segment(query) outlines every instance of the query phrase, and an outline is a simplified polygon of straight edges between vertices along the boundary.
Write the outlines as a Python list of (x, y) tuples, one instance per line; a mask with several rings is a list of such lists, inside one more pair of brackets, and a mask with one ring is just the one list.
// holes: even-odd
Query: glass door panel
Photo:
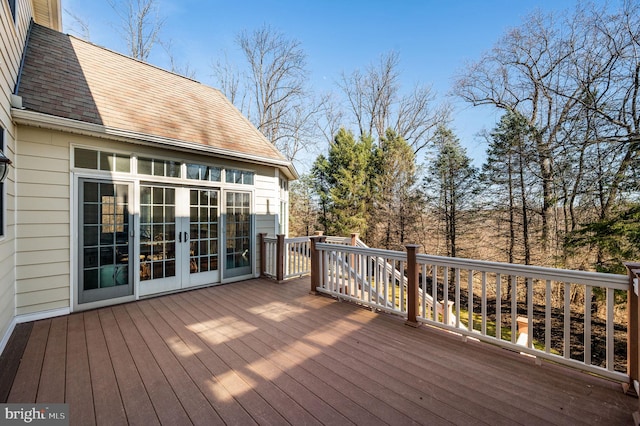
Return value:
[(118, 297), (133, 295), (133, 281), (130, 275), (132, 260), (129, 254), (132, 240), (130, 229), (132, 219), (129, 207), (130, 184), (83, 179), (79, 181), (79, 223), (79, 254), (78, 303), (80, 304)]
[(184, 188), (147, 184), (140, 187), (140, 262), (139, 277), (140, 281), (139, 294), (146, 295), (177, 290), (183, 288), (219, 282), (218, 262), (219, 190), (199, 188)]
[(183, 286), (203, 285), (216, 282), (219, 278), (218, 268), (219, 224), (219, 191), (208, 189), (189, 189), (189, 251), (188, 255), (189, 261), (189, 278)]
[(167, 291), (180, 288), (180, 283), (177, 265), (179, 254), (176, 248), (177, 243), (176, 236), (179, 231), (176, 228), (176, 188), (150, 185), (140, 185), (140, 235), (139, 252), (140, 266), (139, 270), (140, 290), (141, 295)]
[(225, 277), (232, 277), (250, 274), (252, 270), (251, 219), (251, 194), (243, 192), (225, 192), (226, 201), (225, 224)]

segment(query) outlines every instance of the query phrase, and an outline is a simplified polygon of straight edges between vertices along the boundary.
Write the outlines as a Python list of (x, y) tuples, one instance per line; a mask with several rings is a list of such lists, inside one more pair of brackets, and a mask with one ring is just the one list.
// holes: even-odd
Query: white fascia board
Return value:
[(114, 128), (50, 115), (22, 109), (12, 108), (12, 118), (15, 123), (44, 129), (55, 130), (125, 142), (157, 147), (159, 145), (171, 149), (187, 152), (200, 152), (232, 160), (237, 160), (276, 167), (283, 171), (289, 179), (296, 179), (300, 176), (291, 161), (267, 158), (255, 155), (245, 154), (234, 151), (186, 141)]

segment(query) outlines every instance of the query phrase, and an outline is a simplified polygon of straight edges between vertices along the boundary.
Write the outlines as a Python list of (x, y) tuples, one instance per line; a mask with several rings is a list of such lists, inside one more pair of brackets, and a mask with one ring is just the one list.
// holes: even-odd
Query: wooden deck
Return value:
[(637, 409), (638, 400), (623, 393), (620, 385), (547, 363), (537, 366), (532, 359), (473, 341), (464, 342), (458, 337), (426, 327), (415, 329), (404, 325), (402, 319), (308, 293), (308, 277), (279, 284), (266, 280), (255, 280), (201, 289), (40, 321), (18, 328), (10, 347), (19, 348), (21, 339), (26, 345), (6, 402), (33, 403), (68, 402), (72, 425), (161, 424), (167, 425), (262, 424), (393, 424), (587, 425), (592, 424), (620, 425), (633, 424), (632, 412)]

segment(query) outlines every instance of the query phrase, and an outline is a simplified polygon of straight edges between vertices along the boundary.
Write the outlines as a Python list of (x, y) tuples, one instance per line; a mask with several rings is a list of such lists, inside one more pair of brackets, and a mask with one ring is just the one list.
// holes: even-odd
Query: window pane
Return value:
[(130, 171), (130, 158), (129, 156), (121, 155), (116, 155), (115, 157), (116, 163), (116, 167), (115, 171), (118, 172), (122, 172), (129, 173)]
[(138, 173), (142, 174), (151, 175), (152, 173), (152, 160), (144, 158), (140, 158), (139, 160), (138, 158)]
[(209, 170), (209, 180), (212, 181), (219, 182), (221, 179), (221, 168), (217, 167), (210, 167)]
[(167, 177), (180, 177), (180, 163), (176, 162), (168, 161), (167, 164)]
[(158, 176), (164, 176), (164, 162), (160, 161), (154, 161), (153, 166), (153, 175)]
[(75, 167), (91, 169), (98, 169), (97, 164), (98, 152), (84, 149), (76, 148), (74, 151), (74, 161)]
[(100, 170), (111, 171), (113, 171), (113, 166), (114, 154), (106, 152), (100, 152)]

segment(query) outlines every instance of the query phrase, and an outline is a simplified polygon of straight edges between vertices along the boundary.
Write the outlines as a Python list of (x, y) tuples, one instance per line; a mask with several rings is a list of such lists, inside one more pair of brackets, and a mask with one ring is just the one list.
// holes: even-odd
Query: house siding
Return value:
[[(279, 185), (278, 174), (275, 168), (242, 162), (168, 150), (25, 126), (20, 126), (16, 161), (19, 166), (17, 178), (17, 203), (20, 214), (17, 221), (18, 238), (16, 244), (17, 249), (16, 286), (16, 311), (18, 315), (32, 314), (48, 310), (71, 307), (70, 293), (73, 282), (74, 254), (70, 244), (75, 225), (71, 223), (73, 199), (70, 174), (72, 170), (70, 154), (73, 146), (77, 146), (146, 157), (215, 165), (228, 168), (254, 171), (254, 185), (227, 185), (223, 183), (222, 187), (231, 190), (253, 190), (256, 233), (278, 233)], [(256, 266), (259, 261), (259, 251), (255, 240)]]
[[(32, 13), (32, 4), (30, 0), (16, 0), (16, 19), (14, 20), (7, 1), (0, 1), (0, 126), (4, 131), (4, 154), (15, 164), (15, 145), (16, 130), (11, 119), (11, 95), (14, 90), (16, 83), (29, 24)], [(0, 350), (1, 352), (12, 330), (16, 313), (15, 276), (15, 234), (16, 202), (15, 173), (12, 167), (4, 184), (4, 194), (0, 193), (4, 197), (4, 234), (0, 239)]]
[(70, 306), (70, 224), (69, 147), (68, 138), (62, 133), (20, 126), (18, 136), (18, 150), (16, 154), (16, 162), (18, 167), (16, 183), (18, 208), (20, 212), (17, 218), (16, 228), (18, 237), (16, 247), (16, 314), (22, 315)]

